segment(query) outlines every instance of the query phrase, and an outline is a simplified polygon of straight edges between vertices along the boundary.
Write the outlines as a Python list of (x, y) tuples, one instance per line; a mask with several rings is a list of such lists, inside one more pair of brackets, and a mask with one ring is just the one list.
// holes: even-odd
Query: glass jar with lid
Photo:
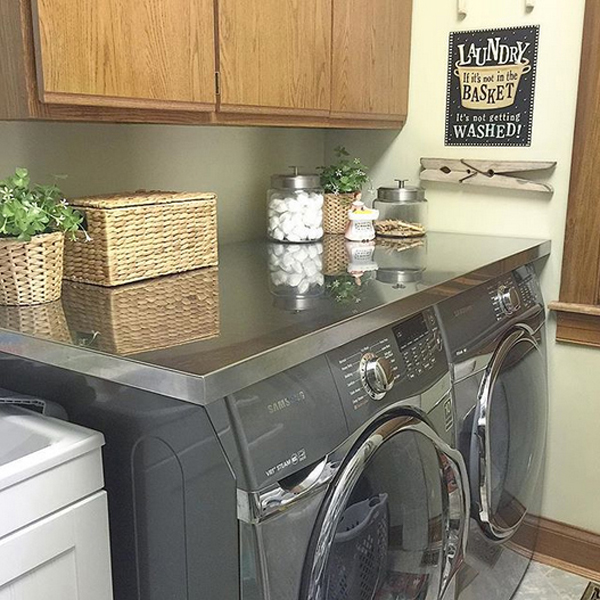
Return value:
[(320, 176), (316, 174), (299, 174), (297, 167), (290, 167), (294, 170), (292, 174), (273, 175), (271, 179), (271, 188), (268, 192), (268, 225), (267, 230), (268, 236), (272, 241), (287, 242), (313, 242), (323, 238), (322, 215), (324, 193), (320, 183)]
[(380, 187), (377, 191), (377, 198), (374, 202), (374, 208), (379, 210), (379, 217), (375, 224), (376, 233), (380, 236), (393, 237), (419, 237), (426, 234), (428, 214), (428, 205), (423, 188), (405, 185), (406, 180), (397, 180), (398, 186), (392, 187)]

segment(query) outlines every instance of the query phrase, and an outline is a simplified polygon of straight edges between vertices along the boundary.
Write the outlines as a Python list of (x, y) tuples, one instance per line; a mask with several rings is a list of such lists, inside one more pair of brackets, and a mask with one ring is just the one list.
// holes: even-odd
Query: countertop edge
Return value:
[[(226, 368), (204, 376), (190, 374), (140, 362), (124, 357), (111, 356), (87, 348), (70, 346), (49, 340), (0, 328), (0, 353), (40, 363), (195, 404), (204, 405), (272, 376), (378, 329), (388, 326), (400, 320), (524, 265), (542, 259), (550, 254), (551, 244), (550, 240), (540, 240), (530, 246), (416, 294), (382, 306), (293, 340)], [(355, 327), (348, 328), (350, 321)]]

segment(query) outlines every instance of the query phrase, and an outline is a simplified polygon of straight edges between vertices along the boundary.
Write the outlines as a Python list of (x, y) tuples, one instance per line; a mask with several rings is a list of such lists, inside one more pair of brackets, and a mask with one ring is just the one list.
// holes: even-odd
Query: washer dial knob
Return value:
[(382, 399), (392, 388), (394, 384), (395, 375), (390, 361), (373, 353), (367, 353), (362, 358), (360, 365), (360, 370), (361, 380), (364, 388), (371, 397), (376, 400)]
[(508, 287), (501, 284), (498, 289), (497, 295), (502, 308), (507, 315), (511, 315), (519, 309), (520, 305), (520, 299), (517, 291), (513, 286)]

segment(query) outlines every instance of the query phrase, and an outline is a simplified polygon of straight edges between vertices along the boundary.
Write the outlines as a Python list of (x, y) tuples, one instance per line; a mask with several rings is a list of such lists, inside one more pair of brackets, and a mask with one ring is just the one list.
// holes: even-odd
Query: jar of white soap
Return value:
[(281, 175), (274, 175), (271, 179), (271, 188), (268, 192), (268, 226), (267, 230), (268, 236), (272, 241), (287, 242), (313, 242), (323, 238), (322, 215), (324, 193), (320, 183), (320, 177), (316, 174), (299, 174), (297, 167), (292, 167), (294, 173)]

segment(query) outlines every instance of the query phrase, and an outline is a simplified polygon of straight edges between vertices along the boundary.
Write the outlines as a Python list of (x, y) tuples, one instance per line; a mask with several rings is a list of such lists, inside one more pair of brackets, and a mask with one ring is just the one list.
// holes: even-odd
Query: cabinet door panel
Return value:
[(215, 106), (215, 91), (214, 9), (213, 0), (81, 0), (33, 0), (39, 90), (41, 102), (114, 106), (150, 107), (196, 110), (209, 110)]
[(332, 116), (363, 118), (397, 119), (405, 117), (407, 112), (412, 0), (333, 0)]
[(328, 114), (330, 106), (331, 33), (331, 0), (219, 0), (219, 37), (221, 85), (221, 111), (260, 112), (275, 114)]

